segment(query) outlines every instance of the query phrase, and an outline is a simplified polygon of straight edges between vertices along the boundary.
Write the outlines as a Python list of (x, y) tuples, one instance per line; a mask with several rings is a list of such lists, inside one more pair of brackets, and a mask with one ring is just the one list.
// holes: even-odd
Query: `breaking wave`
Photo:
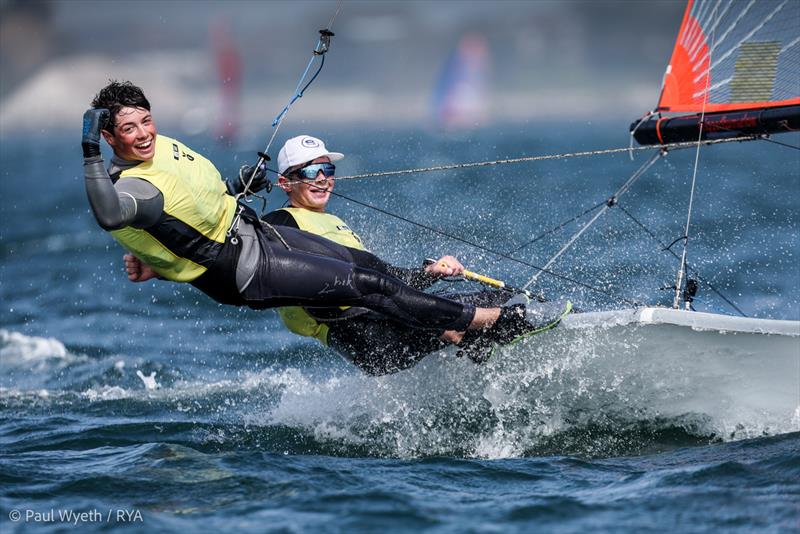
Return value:
[[(130, 443), (132, 436), (154, 442), (173, 442), (201, 449), (232, 450), (251, 445), (276, 453), (413, 458), (436, 456), (479, 458), (506, 458), (551, 455), (602, 457), (650, 453), (677, 447), (797, 431), (800, 421), (796, 406), (781, 414), (755, 413), (744, 403), (736, 405), (727, 397), (711, 403), (703, 392), (711, 388), (710, 377), (686, 375), (690, 363), (674, 357), (659, 368), (651, 365), (638, 348), (646, 341), (642, 332), (621, 336), (614, 328), (576, 333), (564, 330), (538, 336), (495, 355), (489, 363), (479, 367), (448, 352), (429, 356), (413, 369), (386, 377), (369, 377), (331, 360), (304, 357), (310, 345), (293, 344), (273, 356), (289, 365), (270, 364), (258, 371), (231, 368), (225, 375), (209, 378), (194, 368), (184, 368), (124, 355), (90, 356), (71, 352), (57, 339), (32, 337), (4, 330), (0, 332), (2, 361), (37, 378), (3, 383), (0, 398), (5, 413), (57, 415), (65, 420), (47, 439), (11, 443), (11, 449), (27, 450), (64, 444)], [(107, 423), (90, 428), (78, 423), (88, 414), (109, 416)]]

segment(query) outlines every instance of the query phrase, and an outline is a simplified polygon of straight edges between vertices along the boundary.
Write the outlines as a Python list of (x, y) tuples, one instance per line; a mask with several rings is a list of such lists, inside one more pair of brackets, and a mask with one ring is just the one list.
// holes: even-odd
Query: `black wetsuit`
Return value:
[(284, 226), (267, 226), (258, 232), (263, 257), (252, 281), (242, 292), (248, 306), (255, 308), (267, 308), (283, 306), (300, 306), (309, 307), (356, 306), (370, 309), (417, 329), (421, 328), (439, 331), (450, 330), (465, 331), (474, 316), (474, 307), (419, 291), (383, 269), (385, 263), (370, 253), (346, 247), (329, 240), (298, 229)]
[[(262, 225), (253, 212), (245, 209), (237, 229), (221, 248), (205, 273), (191, 283), (219, 302), (235, 305), (245, 305), (257, 309), (284, 306), (357, 306), (376, 311), (404, 324), (420, 329), (465, 331), (475, 314), (474, 307), (418, 291), (391, 274), (374, 269), (384, 263), (371, 254), (347, 248), (309, 233), (292, 228)], [(113, 183), (103, 165), (101, 158), (85, 162), (86, 188), (95, 217), (103, 228), (109, 230), (131, 226), (160, 235), (164, 201), (161, 191), (145, 180), (127, 176)], [(121, 160), (115, 157), (109, 171), (115, 175), (140, 163)]]

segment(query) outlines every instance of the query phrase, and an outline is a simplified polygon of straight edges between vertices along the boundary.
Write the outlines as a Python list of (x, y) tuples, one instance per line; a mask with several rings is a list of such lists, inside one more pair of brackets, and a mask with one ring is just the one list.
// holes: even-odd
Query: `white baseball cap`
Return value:
[(323, 141), (317, 138), (307, 135), (302, 135), (287, 140), (279, 152), (277, 161), (279, 174), (283, 174), (287, 169), (313, 160), (320, 157), (327, 156), (331, 162), (337, 161), (344, 158), (343, 153), (332, 152), (328, 152)]

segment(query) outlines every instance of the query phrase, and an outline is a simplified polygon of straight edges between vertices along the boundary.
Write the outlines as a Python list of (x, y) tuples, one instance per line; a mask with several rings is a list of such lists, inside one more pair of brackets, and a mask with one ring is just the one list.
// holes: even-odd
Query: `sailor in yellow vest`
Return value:
[[(82, 142), (86, 190), (93, 212), (100, 226), (111, 232), (116, 240), (166, 280), (190, 283), (220, 303), (260, 309), (287, 306), (321, 307), (352, 306), (367, 308), (414, 328), (448, 332), (455, 341), (468, 330), (484, 330), (487, 335), (501, 344), (536, 328), (526, 319), (525, 305), (487, 308), (464, 304), (418, 291), (397, 278), (374, 268), (381, 261), (372, 255), (290, 227), (277, 227), (260, 222), (253, 211), (238, 203), (230, 193), (238, 189), (235, 183), (227, 188), (212, 163), (178, 141), (158, 134), (149, 103), (141, 89), (128, 82), (112, 82), (98, 93), (84, 116)], [(115, 152), (109, 172), (105, 169), (99, 146), (101, 134)]]
[[(338, 352), (370, 374), (385, 374), (411, 367), (428, 354), (442, 349), (454, 340), (444, 331), (420, 331), (364, 308), (322, 308), (298, 307), (280, 307), (278, 311), (286, 326), (293, 332), (303, 336), (313, 337)], [(294, 227), (326, 238), (356, 251), (367, 251), (362, 240), (341, 218), (325, 212), (335, 183), (333, 162), (344, 158), (341, 153), (327, 151), (322, 141), (309, 135), (303, 135), (288, 139), (278, 155), (279, 185), (288, 195), (287, 206), (264, 215), (261, 220), (273, 225)], [(438, 278), (462, 274), (464, 268), (457, 259), (447, 255), (429, 265), (418, 268), (401, 268), (381, 262), (372, 255), (371, 267), (399, 278), (418, 290), (428, 289)], [(486, 303), (491, 300), (498, 306), (508, 298), (500, 293), (490, 295), (487, 291), (483, 297)]]

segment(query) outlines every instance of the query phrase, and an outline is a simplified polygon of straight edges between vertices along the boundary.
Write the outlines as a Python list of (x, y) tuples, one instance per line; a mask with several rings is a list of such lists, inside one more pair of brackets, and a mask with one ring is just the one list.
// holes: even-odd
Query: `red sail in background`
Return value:
[(242, 81), (242, 61), (231, 30), (230, 22), (225, 19), (216, 20), (212, 28), (211, 37), (216, 58), (217, 72), (220, 84), (220, 108), (219, 115), (215, 129), (215, 134), (219, 142), (229, 146), (234, 142), (239, 130), (240, 108)]
[(800, 57), (800, 0), (765, 0), (751, 1), (689, 0), (671, 59), (664, 76), (663, 87), (657, 110), (673, 112), (714, 112), (759, 109), (800, 104), (800, 79), (797, 68)]

